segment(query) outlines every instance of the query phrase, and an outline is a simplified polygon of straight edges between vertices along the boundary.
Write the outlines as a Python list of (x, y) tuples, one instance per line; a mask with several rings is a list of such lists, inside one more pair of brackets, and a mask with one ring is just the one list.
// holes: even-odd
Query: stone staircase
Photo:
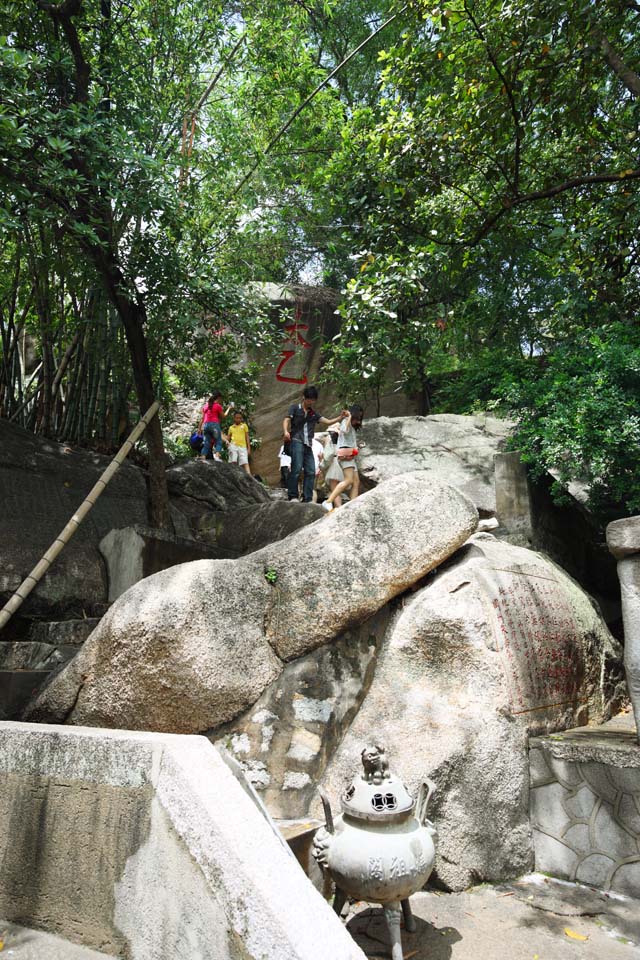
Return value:
[(23, 627), (12, 639), (0, 642), (0, 720), (17, 719), (22, 709), (46, 680), (70, 661), (81, 648), (84, 642), (99, 622), (102, 615), (109, 607), (105, 604), (103, 609), (90, 611), (99, 615), (78, 619), (46, 622), (40, 621), (23, 622)]

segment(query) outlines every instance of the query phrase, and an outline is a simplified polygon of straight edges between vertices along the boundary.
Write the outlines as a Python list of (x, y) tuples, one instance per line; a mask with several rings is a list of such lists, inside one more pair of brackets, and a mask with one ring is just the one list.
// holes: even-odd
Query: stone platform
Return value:
[(640, 899), (640, 751), (631, 714), (624, 714), (599, 727), (586, 727), (532, 739), (530, 743), (530, 815), (534, 841), (536, 870), (564, 879), (586, 883), (607, 891), (614, 891)]

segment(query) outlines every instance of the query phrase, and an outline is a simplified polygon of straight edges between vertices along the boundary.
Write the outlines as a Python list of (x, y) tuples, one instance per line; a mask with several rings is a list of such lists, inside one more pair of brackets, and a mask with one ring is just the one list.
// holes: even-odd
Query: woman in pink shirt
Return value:
[(200, 459), (206, 460), (213, 445), (214, 451), (213, 458), (221, 461), (222, 441), (222, 429), (221, 424), (222, 418), (226, 416), (233, 405), (232, 403), (225, 412), (221, 404), (222, 394), (218, 391), (214, 391), (202, 409), (202, 417), (199, 432), (204, 436), (204, 441)]

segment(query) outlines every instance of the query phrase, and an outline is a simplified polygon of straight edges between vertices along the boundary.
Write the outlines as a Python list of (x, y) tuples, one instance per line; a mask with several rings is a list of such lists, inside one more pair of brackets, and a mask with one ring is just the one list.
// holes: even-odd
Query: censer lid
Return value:
[(343, 813), (354, 818), (375, 822), (386, 822), (404, 819), (414, 809), (414, 801), (401, 780), (389, 772), (384, 749), (378, 745), (365, 747), (361, 755), (364, 772), (355, 778), (342, 794), (341, 803)]

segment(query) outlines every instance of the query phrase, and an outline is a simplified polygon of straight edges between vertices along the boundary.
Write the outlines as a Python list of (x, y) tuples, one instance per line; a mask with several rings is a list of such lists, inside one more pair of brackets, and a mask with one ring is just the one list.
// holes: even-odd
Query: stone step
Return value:
[(100, 621), (100, 616), (93, 616), (80, 619), (45, 622), (38, 621), (33, 623), (29, 631), (29, 640), (34, 642), (59, 646), (73, 645), (77, 647), (81, 646)]
[(67, 960), (104, 960), (109, 955), (96, 951), (84, 946), (72, 943), (52, 934), (30, 928), (26, 928), (14, 923), (0, 919), (0, 940), (2, 944), (0, 948), (12, 960)]
[(2, 641), (0, 645), (0, 669), (8, 671), (50, 671), (66, 663), (76, 655), (80, 647), (76, 645), (68, 644), (55, 645), (50, 643), (27, 641)]

